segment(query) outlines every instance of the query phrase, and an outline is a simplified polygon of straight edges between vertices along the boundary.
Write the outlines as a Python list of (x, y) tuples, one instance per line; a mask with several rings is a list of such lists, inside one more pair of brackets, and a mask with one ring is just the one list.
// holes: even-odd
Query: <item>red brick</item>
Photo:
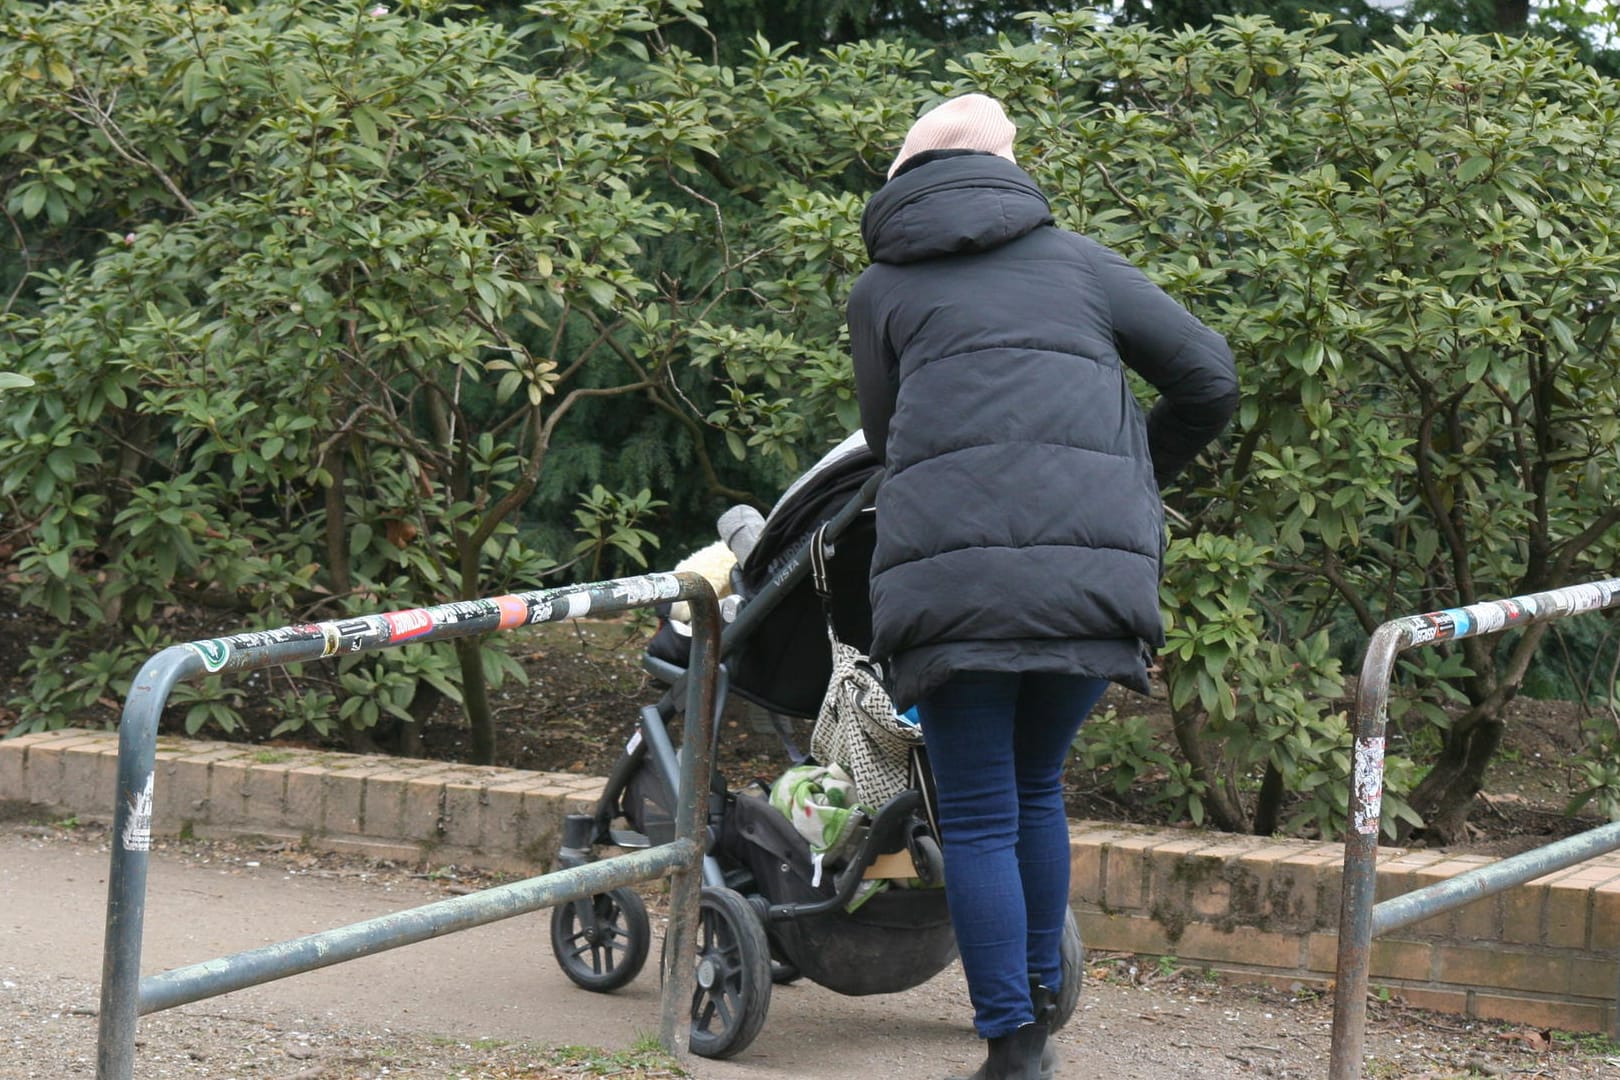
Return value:
[(1224, 932), (1202, 923), (1194, 923), (1187, 926), (1176, 944), (1176, 955), (1183, 959), (1237, 964), (1296, 972), (1304, 966), (1304, 951), (1300, 939), (1295, 935), (1272, 933), (1248, 927), (1240, 927)]
[[(1430, 886), (1453, 878), (1496, 861), (1492, 857), (1476, 855), (1452, 855), (1441, 853), (1440, 861), (1415, 869), (1411, 874), (1413, 890)], [(1454, 910), (1435, 915), (1402, 929), (1403, 934), (1420, 936), (1449, 937), (1453, 931), (1459, 913)]]
[(1587, 947), (1594, 952), (1611, 954), (1620, 949), (1620, 880), (1608, 882), (1594, 887), (1591, 893), (1590, 926)]
[(1588, 944), (1588, 928), (1595, 916), (1594, 891), (1605, 884), (1620, 882), (1620, 868), (1588, 862), (1549, 877), (1545, 942), (1548, 946), (1583, 949)]
[(1404, 986), (1391, 989), (1394, 997), (1411, 1007), (1466, 1017), (1473, 1015), (1470, 1010), (1471, 992), (1466, 990), (1432, 987)]
[(1606, 1032), (1606, 1007), (1602, 1005), (1478, 991), (1473, 998), (1474, 1015), (1481, 1019), (1506, 1021), (1541, 1029), (1553, 1029), (1565, 1031)]
[(482, 845), (483, 811), (486, 800), (483, 786), (475, 779), (470, 777), (463, 780), (450, 780), (443, 787), (443, 838), (445, 843), (457, 847), (475, 850)]
[(1273, 865), (1267, 891), (1273, 929), (1300, 931), (1335, 927), (1339, 918), (1339, 885), (1342, 856), (1319, 847), (1289, 853)]
[(1452, 917), (1452, 934), (1456, 937), (1465, 940), (1488, 942), (1498, 941), (1501, 937), (1500, 894), (1473, 901), (1455, 910)]
[(1309, 971), (1332, 973), (1337, 973), (1337, 956), (1339, 937), (1336, 933), (1313, 933), (1306, 935), (1304, 965)]
[(1620, 964), (1612, 957), (1575, 956), (1570, 961), (1570, 983), (1564, 992), (1571, 998), (1595, 999), (1606, 1004), (1615, 1003), (1616, 988), (1620, 983)]
[(1439, 945), (1435, 951), (1435, 977), (1437, 981), (1460, 986), (1503, 988), (1534, 988), (1542, 993), (1557, 994), (1566, 993), (1570, 986), (1571, 964), (1569, 957), (1548, 953), (1498, 947), (1466, 947)]
[(1543, 930), (1548, 888), (1543, 884), (1528, 883), (1509, 888), (1499, 894), (1499, 909), (1501, 916), (1501, 941), (1511, 944), (1539, 945), (1543, 942), (1544, 934)]
[(210, 820), (210, 768), (217, 751), (171, 756), (156, 763), (154, 777), (152, 830), (155, 834), (175, 835)]
[(1080, 909), (1076, 911), (1076, 917), (1081, 933), (1081, 937), (1087, 949), (1106, 952), (1127, 952), (1154, 956), (1175, 954), (1176, 950), (1160, 924), (1146, 916), (1122, 914), (1112, 915)]
[(1178, 918), (1194, 913), (1209, 917), (1227, 914), (1230, 889), (1220, 875), (1221, 861), (1203, 857), (1200, 853), (1211, 846), (1209, 839), (1201, 834), (1166, 840), (1145, 853), (1149, 877), (1147, 902), (1150, 914), (1168, 918)]
[[(1101, 847), (1097, 844), (1071, 839), (1070, 854), (1070, 901), (1095, 906), (1102, 901), (1103, 860)], [(0, 785), (0, 793), (5, 789)]]
[(62, 757), (62, 780), (60, 800), (68, 808), (80, 809), (81, 814), (111, 820), (117, 799), (117, 764), (116, 745), (110, 753), (103, 740), (98, 744), (71, 747)]
[(1128, 912), (1140, 911), (1146, 908), (1148, 893), (1148, 871), (1147, 852), (1156, 845), (1152, 837), (1133, 837), (1108, 844), (1104, 852), (1104, 908), (1109, 911)]
[(326, 774), (325, 800), (322, 821), (323, 833), (344, 836), (355, 836), (363, 834), (365, 789), (369, 777), (373, 774), (392, 771), (386, 759), (351, 756), (329, 765)]
[(1433, 963), (1433, 946), (1429, 943), (1390, 937), (1374, 939), (1369, 954), (1369, 974), (1373, 981), (1401, 980), (1411, 982), (1427, 981), (1431, 978)]
[(321, 833), (324, 827), (324, 807), (327, 769), (324, 765), (312, 760), (292, 766), (285, 770), (285, 785), (282, 806), (281, 827), (306, 835)]
[(489, 851), (512, 851), (521, 849), (521, 832), (527, 816), (523, 804), (523, 784), (509, 784), (486, 788), (484, 794), (483, 849)]
[(26, 746), (25, 770), (25, 801), (43, 806), (63, 807), (63, 764), (66, 753), (75, 746), (98, 747), (103, 739), (99, 733), (70, 730), (48, 733), (55, 737), (34, 741)]
[(275, 761), (263, 762), (256, 760), (245, 771), (238, 784), (244, 822), (254, 831), (283, 828), (286, 816), (285, 806), (288, 772), (297, 763), (295, 759), (291, 761)]
[(0, 740), (0, 801), (26, 801), (27, 797), (25, 766), (26, 755), (24, 746), (20, 745), (22, 738)]
[(365, 778), (362, 809), (361, 834), (383, 840), (408, 837), (406, 826), (406, 801), (407, 789), (415, 775), (415, 771), (395, 768), (369, 773)]

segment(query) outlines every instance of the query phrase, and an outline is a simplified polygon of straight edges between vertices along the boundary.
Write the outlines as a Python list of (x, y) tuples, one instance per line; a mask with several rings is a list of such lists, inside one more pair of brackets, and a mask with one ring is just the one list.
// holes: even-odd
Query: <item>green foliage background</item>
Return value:
[[(837, 41), (821, 51), (731, 38), (723, 55), (696, 3), (548, 0), (480, 17), (433, 3), (359, 6), (295, 0), (236, 7), (92, 0), (82, 4), (6, 5), (0, 53), (0, 164), (11, 245), (1, 270), (7, 379), (0, 402), (0, 532), (13, 540), (22, 599), (61, 618), (64, 637), (36, 655), (24, 726), (66, 723), (123, 685), (153, 643), (141, 627), (161, 606), (211, 603), (268, 626), (627, 573), (705, 542), (725, 504), (770, 497), (855, 420), (841, 302), (863, 263), (858, 214), (920, 106), (969, 87), (1001, 96), (1020, 125), (1019, 157), (1051, 194), (1059, 220), (1127, 253), (1232, 341), (1247, 395), (1235, 430), (1175, 492), (1163, 672), (1175, 715), (1176, 753), (1149, 752), (1127, 720), (1094, 733), (1121, 770), (1168, 775), (1160, 794), (1174, 812), (1231, 829), (1331, 834), (1342, 828), (1347, 757), (1343, 669), (1383, 619), (1612, 575), (1618, 546), (1615, 209), (1617, 94), (1572, 48), (1539, 38), (1477, 38), (1421, 30), (1354, 52), (1324, 16), (1292, 30), (1253, 16), (1170, 33), (1074, 11), (1034, 13), (974, 54), (933, 53), (905, 37)], [(1502, 738), (1502, 707), (1524, 683), (1543, 639), (1538, 630), (1412, 654), (1395, 710), (1386, 826), (1455, 833)], [(445, 696), (461, 702), (485, 758), (495, 754), (486, 688), (521, 672), (488, 641), (444, 655), (408, 648), (290, 675), (280, 704), (284, 727), (368, 731), (404, 740)], [(228, 688), (204, 683), (185, 703), (192, 726), (237, 722)], [(1591, 793), (1611, 806), (1616, 786), (1594, 771)]]

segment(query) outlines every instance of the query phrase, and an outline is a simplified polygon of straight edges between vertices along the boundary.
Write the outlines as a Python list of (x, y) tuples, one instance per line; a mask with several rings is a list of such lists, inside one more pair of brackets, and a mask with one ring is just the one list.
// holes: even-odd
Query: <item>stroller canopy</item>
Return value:
[[(727, 660), (732, 690), (768, 709), (789, 716), (813, 718), (818, 711), (831, 676), (831, 654), (827, 636), (826, 611), (809, 575), (809, 545), (816, 530), (857, 499), (865, 482), (881, 467), (857, 431), (820, 459), (788, 488), (768, 515), (758, 541), (738, 571), (744, 606), (765, 605), (769, 612), (736, 646)], [(864, 651), (871, 646), (871, 617), (868, 587), (874, 538), (872, 513), (861, 513), (835, 536), (829, 534), (828, 568), (831, 614), (840, 639)]]

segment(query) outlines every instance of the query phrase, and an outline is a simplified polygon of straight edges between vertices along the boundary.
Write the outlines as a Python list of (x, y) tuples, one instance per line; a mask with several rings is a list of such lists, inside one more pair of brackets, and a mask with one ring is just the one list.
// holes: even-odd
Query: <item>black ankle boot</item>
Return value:
[(1042, 1026), (1046, 1029), (1048, 1036), (1044, 1043), (1038, 1063), (1039, 1080), (1054, 1080), (1057, 1053), (1055, 1043), (1050, 1037), (1055, 1023), (1057, 1007), (1054, 993), (1032, 976), (1031, 981), (1031, 996), (1035, 1023)]
[(988, 1039), (988, 1059), (967, 1080), (1039, 1080), (1043, 1053), (1047, 1040), (1047, 1026), (1040, 1021), (1020, 1027), (1009, 1035)]

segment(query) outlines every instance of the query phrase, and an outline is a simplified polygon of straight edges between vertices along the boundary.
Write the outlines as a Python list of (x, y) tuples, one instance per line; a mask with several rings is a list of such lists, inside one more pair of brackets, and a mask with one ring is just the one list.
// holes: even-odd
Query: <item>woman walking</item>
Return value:
[[(865, 207), (861, 230), (872, 263), (852, 289), (848, 315), (863, 431), (884, 464), (871, 583), (875, 658), (886, 664), (898, 709), (917, 704), (936, 785), (950, 909), (986, 1060), (972, 1080), (1050, 1076), (1055, 1056), (1046, 1044), (1069, 890), (1068, 829), (1061, 784), (1064, 759), (1078, 730), (1110, 681), (1146, 693), (1152, 652), (1164, 642), (1157, 595), (1165, 538), (1160, 488), (1225, 428), (1239, 397), (1233, 362), (1226, 343), (1115, 252), (1055, 226), (1043, 192), (1014, 161), (1014, 127), (996, 100), (971, 93), (934, 108), (912, 126), (884, 186)], [(1126, 382), (1126, 367), (1139, 373), (1160, 395), (1145, 417)]]

